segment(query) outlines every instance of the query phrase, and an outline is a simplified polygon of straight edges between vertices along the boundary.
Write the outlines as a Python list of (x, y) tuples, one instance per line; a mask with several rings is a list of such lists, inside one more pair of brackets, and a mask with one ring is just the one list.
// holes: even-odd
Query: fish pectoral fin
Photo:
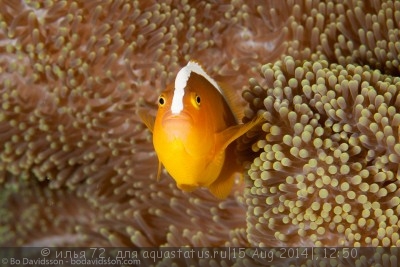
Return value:
[(158, 168), (157, 177), (157, 181), (160, 181), (160, 178), (162, 170), (162, 165), (161, 161), (158, 161)]
[(147, 112), (144, 110), (139, 110), (138, 113), (141, 119), (148, 129), (153, 133), (154, 126), (155, 122), (155, 118)]
[(226, 149), (229, 145), (230, 144), (238, 138), (250, 130), (255, 126), (259, 124), (265, 120), (262, 115), (259, 115), (252, 120), (244, 124), (240, 124), (238, 125), (232, 126), (217, 134), (217, 144), (221, 144), (221, 149)]
[(235, 177), (236, 176), (232, 175), (228, 177), (220, 177), (215, 181), (208, 187), (210, 192), (216, 197), (220, 199), (225, 199), (230, 193), (232, 189), (234, 182)]
[[(154, 126), (155, 122), (155, 118), (144, 110), (139, 110), (138, 113), (141, 119), (148, 129), (153, 133)], [(160, 179), (162, 168), (162, 164), (160, 160), (158, 158), (158, 166), (157, 177), (157, 181), (161, 180)]]

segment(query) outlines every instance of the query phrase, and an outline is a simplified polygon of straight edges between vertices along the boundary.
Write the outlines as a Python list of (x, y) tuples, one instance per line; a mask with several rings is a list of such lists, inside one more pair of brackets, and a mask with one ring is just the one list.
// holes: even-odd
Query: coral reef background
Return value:
[[(400, 62), (400, 1), (228, 1), (216, 3), (201, 1), (57, 1), (0, 1), (0, 246), (26, 246), (172, 246), (400, 246), (399, 234), (400, 194), (399, 188)], [(181, 192), (165, 172), (160, 182), (156, 182), (157, 160), (152, 147), (150, 134), (137, 116), (138, 107), (155, 111), (158, 94), (173, 80), (176, 73), (190, 59), (197, 59), (217, 81), (228, 82), (242, 97), (245, 121), (262, 112), (267, 122), (243, 138), (238, 149), (245, 158), (243, 162), (249, 171), (245, 177), (245, 184), (238, 184), (228, 199), (219, 202), (204, 189), (189, 193)]]

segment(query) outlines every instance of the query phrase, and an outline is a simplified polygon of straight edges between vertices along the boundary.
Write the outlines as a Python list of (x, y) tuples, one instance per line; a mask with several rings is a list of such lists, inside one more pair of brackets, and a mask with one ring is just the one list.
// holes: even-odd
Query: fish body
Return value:
[(220, 87), (203, 69), (197, 62), (191, 61), (178, 72), (175, 83), (169, 85), (159, 97), (159, 107), (155, 119), (141, 112), (139, 114), (146, 125), (153, 133), (153, 144), (159, 160), (159, 177), (162, 164), (177, 183), (178, 188), (187, 191), (191, 191), (199, 187), (207, 187), (213, 195), (219, 198), (226, 198), (230, 192), (235, 178), (235, 174), (242, 171), (241, 165), (237, 162), (235, 154), (236, 140), (242, 135), (261, 122), (261, 116), (245, 124), (238, 124), (238, 118), (234, 111), (233, 92), (228, 92)]

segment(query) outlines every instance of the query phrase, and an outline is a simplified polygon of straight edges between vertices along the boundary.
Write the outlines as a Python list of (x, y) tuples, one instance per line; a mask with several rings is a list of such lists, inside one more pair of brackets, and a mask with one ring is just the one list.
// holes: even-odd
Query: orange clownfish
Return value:
[(264, 120), (262, 116), (257, 117), (248, 123), (238, 125), (238, 119), (234, 112), (233, 93), (223, 89), (203, 69), (197, 62), (191, 61), (179, 71), (173, 84), (169, 85), (159, 97), (158, 102), (159, 107), (155, 118), (148, 114), (141, 111), (139, 113), (140, 117), (153, 134), (153, 144), (159, 160), (158, 173), (159, 178), (162, 165), (177, 183), (177, 187), (185, 191), (191, 191), (199, 187), (207, 187), (214, 196), (222, 199), (227, 197), (232, 188), (236, 173), (241, 173), (243, 169), (236, 159), (235, 154), (236, 140), (255, 126)]

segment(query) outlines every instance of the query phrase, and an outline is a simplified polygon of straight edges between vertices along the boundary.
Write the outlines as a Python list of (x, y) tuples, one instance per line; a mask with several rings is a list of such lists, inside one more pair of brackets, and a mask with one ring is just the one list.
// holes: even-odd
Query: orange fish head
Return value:
[(201, 96), (188, 85), (184, 94), (180, 100), (182, 108), (178, 111), (176, 111), (176, 103), (174, 103), (174, 85), (172, 84), (166, 88), (166, 90), (159, 95), (158, 103), (159, 107), (157, 112), (155, 124), (155, 132), (163, 132), (164, 135), (167, 135), (171, 138), (178, 138), (183, 142), (198, 142), (204, 139), (207, 126), (207, 121), (209, 118), (210, 114), (207, 115), (201, 106)]

